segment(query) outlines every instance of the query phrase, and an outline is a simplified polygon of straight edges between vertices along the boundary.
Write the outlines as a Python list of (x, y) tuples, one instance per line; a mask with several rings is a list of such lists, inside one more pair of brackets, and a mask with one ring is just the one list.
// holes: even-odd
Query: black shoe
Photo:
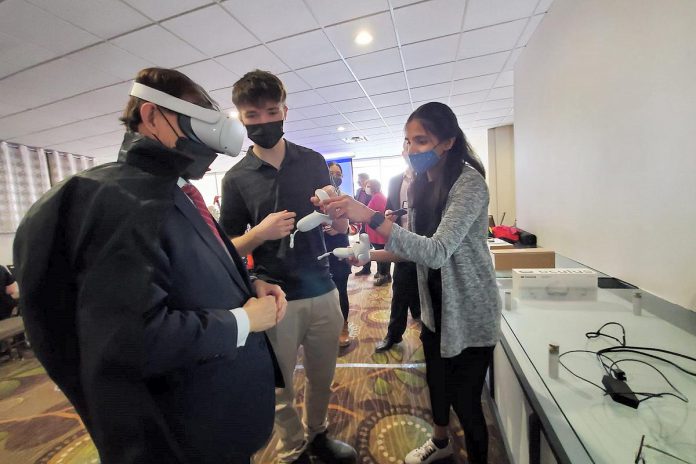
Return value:
[(374, 286), (383, 286), (391, 282), (392, 280), (391, 276), (386, 275), (382, 275), (374, 281)]
[(354, 448), (349, 445), (338, 440), (329, 438), (326, 431), (325, 433), (318, 434), (310, 444), (308, 449), (311, 454), (327, 464), (353, 464), (357, 463), (357, 453)]
[(380, 277), (382, 275), (378, 272), (374, 274), (373, 277), (374, 278), (376, 279)]
[(311, 460), (309, 456), (305, 450), (296, 460), (292, 461), (292, 464), (311, 464)]
[(354, 275), (359, 276), (371, 275), (371, 271), (368, 269), (362, 269), (362, 270), (355, 272)]
[(376, 345), (375, 349), (375, 353), (379, 353), (384, 352), (389, 350), (396, 344), (400, 343), (402, 340), (402, 338), (397, 339), (393, 339), (387, 336), (380, 342)]

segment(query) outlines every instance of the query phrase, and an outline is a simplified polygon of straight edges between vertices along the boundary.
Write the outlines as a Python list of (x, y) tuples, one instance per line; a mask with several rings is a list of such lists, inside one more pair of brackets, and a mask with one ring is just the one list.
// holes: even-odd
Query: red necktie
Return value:
[(209, 227), (221, 245), (225, 248), (224, 243), (218, 231), (213, 218), (206, 206), (202, 196), (198, 189), (193, 185), (187, 182), (181, 189), (192, 201), (198, 210), (203, 219)]

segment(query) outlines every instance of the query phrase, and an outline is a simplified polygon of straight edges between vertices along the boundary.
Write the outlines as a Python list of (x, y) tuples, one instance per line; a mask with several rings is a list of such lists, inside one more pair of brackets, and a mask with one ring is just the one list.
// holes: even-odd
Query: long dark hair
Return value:
[[(426, 131), (436, 137), (439, 143), (454, 137), (454, 142), (451, 148), (447, 151), (445, 163), (441, 176), (429, 185), (426, 173), (418, 174), (411, 188), (413, 207), (422, 212), (416, 216), (416, 232), (429, 236), (433, 234), (439, 224), (447, 199), (449, 192), (467, 164), (476, 170), (485, 178), (485, 170), (481, 162), (469, 144), (463, 132), (459, 126), (456, 116), (450, 107), (438, 102), (429, 102), (416, 109), (409, 117), (406, 124), (416, 120), (421, 124)], [(428, 210), (434, 213), (434, 220), (427, 224), (417, 219), (427, 217), (422, 213)]]

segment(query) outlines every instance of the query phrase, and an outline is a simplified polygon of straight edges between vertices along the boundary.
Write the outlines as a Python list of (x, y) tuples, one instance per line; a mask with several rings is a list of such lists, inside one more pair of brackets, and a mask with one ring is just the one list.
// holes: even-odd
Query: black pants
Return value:
[(349, 275), (332, 275), (332, 279), (336, 286), (339, 294), (339, 300), (340, 306), (344, 321), (348, 321), (349, 309), (349, 301), (347, 288), (347, 284)]
[[(389, 262), (377, 262), (377, 273), (383, 276), (388, 276), (390, 275), (390, 271), (391, 263)], [(382, 250), (386, 247), (385, 246), (384, 244), (373, 244), (374, 249), (378, 250)]]
[(409, 262), (396, 262), (394, 265), (392, 290), (393, 294), (390, 311), (390, 319), (387, 332), (387, 337), (393, 340), (400, 340), (404, 334), (407, 324), (407, 315), (409, 307), (413, 318), (420, 318), (420, 304), (417, 277), (417, 272), (415, 263)]
[(486, 373), (491, 360), (494, 346), (467, 348), (454, 358), (442, 358), (440, 352), (440, 334), (423, 327), (421, 332), (426, 364), (426, 378), (428, 384), (434, 423), (439, 426), (449, 425), (450, 407), (454, 409), (464, 430), (468, 459), (471, 464), (487, 463), (488, 447), (488, 432), (481, 404), (481, 395)]

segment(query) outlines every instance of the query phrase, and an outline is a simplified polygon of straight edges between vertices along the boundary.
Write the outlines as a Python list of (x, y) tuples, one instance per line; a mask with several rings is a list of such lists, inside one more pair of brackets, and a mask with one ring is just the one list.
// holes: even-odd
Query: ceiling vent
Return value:
[(364, 136), (354, 136), (350, 137), (344, 138), (342, 140), (347, 143), (350, 144), (366, 142), (367, 138)]

